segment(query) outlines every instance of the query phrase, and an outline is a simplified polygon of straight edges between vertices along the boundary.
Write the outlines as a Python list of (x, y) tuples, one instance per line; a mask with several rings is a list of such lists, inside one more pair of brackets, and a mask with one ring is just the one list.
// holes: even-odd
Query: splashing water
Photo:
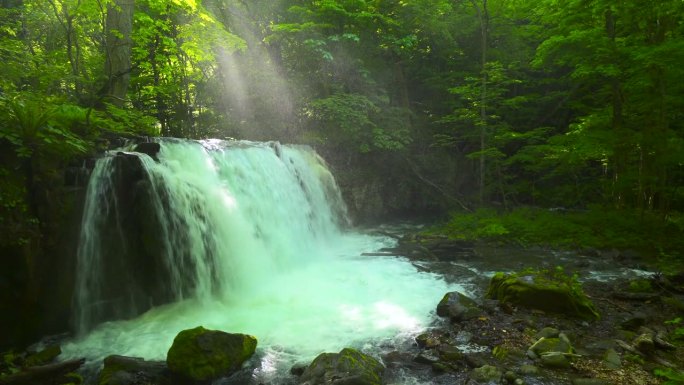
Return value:
[[(208, 328), (256, 335), (262, 353), (261, 376), (282, 372), (296, 361), (309, 360), (322, 351), (337, 351), (346, 346), (375, 346), (392, 339), (417, 333), (431, 320), (431, 312), (445, 291), (454, 290), (436, 275), (418, 272), (407, 260), (389, 257), (367, 257), (360, 254), (393, 245), (393, 239), (343, 230), (346, 224), (345, 209), (333, 177), (323, 162), (310, 148), (266, 143), (209, 141), (200, 142), (162, 141), (158, 162), (143, 154), (119, 154), (137, 160), (145, 172), (133, 178), (136, 186), (119, 187), (122, 171), (111, 157), (100, 160), (93, 174), (86, 203), (79, 256), (74, 318), (81, 335), (63, 347), (66, 357), (87, 356), (92, 362), (116, 354), (163, 360), (177, 332), (201, 325)], [(152, 230), (140, 225), (141, 216), (153, 226)]]

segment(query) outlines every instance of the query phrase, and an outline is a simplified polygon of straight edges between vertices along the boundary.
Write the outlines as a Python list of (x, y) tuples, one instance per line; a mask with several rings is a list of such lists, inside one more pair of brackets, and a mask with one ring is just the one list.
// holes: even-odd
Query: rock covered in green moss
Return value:
[(170, 370), (187, 378), (196, 381), (204, 381), (229, 375), (240, 369), (243, 363), (254, 354), (257, 344), (257, 339), (251, 335), (226, 333), (222, 331), (208, 330), (200, 326), (196, 328), (182, 331), (177, 335), (167, 355), (167, 363)]
[(577, 281), (558, 272), (538, 271), (513, 274), (498, 273), (491, 279), (486, 296), (501, 302), (561, 314), (572, 317), (588, 320), (595, 320), (599, 318), (599, 314), (591, 300), (584, 294)]
[(442, 317), (448, 317), (453, 322), (459, 322), (478, 317), (482, 312), (475, 301), (461, 293), (455, 291), (453, 292), (446, 293), (438, 305), (436, 309), (437, 314)]
[(350, 348), (346, 348), (337, 353), (324, 353), (317, 356), (314, 360), (305, 370), (300, 379), (300, 384), (305, 385), (341, 384), (366, 385), (380, 385), (382, 373), (384, 372), (384, 366), (374, 358), (356, 350)]

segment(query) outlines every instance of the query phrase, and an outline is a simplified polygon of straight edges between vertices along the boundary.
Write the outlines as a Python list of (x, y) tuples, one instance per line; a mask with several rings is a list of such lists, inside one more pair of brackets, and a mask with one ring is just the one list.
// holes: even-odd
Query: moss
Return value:
[(302, 381), (314, 384), (324, 383), (324, 378), (331, 376), (343, 378), (353, 378), (354, 384), (363, 385), (381, 385), (381, 375), (384, 370), (384, 366), (374, 358), (351, 348), (346, 348), (337, 353), (324, 353), (317, 356), (302, 376)]
[(576, 281), (568, 278), (564, 279), (557, 277), (558, 273), (551, 274), (547, 271), (528, 271), (520, 273), (507, 275), (499, 272), (491, 279), (486, 296), (492, 299), (496, 299), (502, 302), (551, 312), (588, 320), (594, 320), (599, 318), (599, 314), (592, 302), (585, 295)]
[(208, 330), (200, 326), (196, 328), (182, 331), (177, 335), (167, 355), (167, 363), (170, 370), (192, 380), (199, 381), (209, 380), (230, 374), (240, 368), (242, 364), (254, 354), (257, 344), (257, 339), (253, 336), (242, 334), (232, 334), (219, 331)]
[(638, 280), (633, 280), (629, 282), (628, 291), (634, 293), (649, 293), (654, 291), (650, 279), (636, 279)]

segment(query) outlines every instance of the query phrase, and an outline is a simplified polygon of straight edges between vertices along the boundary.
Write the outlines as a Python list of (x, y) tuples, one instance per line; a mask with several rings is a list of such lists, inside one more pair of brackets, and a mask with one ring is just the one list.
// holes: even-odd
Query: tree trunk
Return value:
[(108, 4), (106, 20), (106, 49), (105, 72), (108, 80), (106, 90), (104, 95), (111, 103), (119, 107), (124, 107), (126, 100), (126, 95), (130, 79), (132, 41), (131, 37), (133, 22), (134, 4), (134, 0), (115, 0)]
[(481, 0), (481, 6), (475, 0), (471, 0), (473, 6), (476, 10), (480, 25), (481, 65), (481, 79), (480, 102), (480, 152), (479, 163), (480, 172), (479, 189), (479, 198), (481, 205), (484, 201), (485, 179), (485, 171), (486, 161), (485, 156), (486, 142), (487, 120), (487, 74), (486, 70), (487, 58), (489, 19), (487, 4), (487, 0)]

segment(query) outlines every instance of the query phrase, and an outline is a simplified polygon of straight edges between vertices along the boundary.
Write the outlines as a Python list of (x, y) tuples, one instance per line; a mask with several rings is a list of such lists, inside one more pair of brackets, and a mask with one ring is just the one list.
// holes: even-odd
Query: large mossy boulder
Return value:
[(491, 280), (486, 294), (487, 298), (495, 299), (501, 302), (564, 315), (585, 320), (595, 320), (599, 318), (599, 314), (591, 300), (585, 295), (577, 281), (573, 278), (569, 277), (558, 271), (551, 272), (542, 270), (511, 274), (497, 273)]
[(459, 322), (478, 317), (482, 312), (477, 303), (472, 299), (459, 292), (450, 292), (445, 294), (441, 301), (439, 303), (436, 309), (437, 315), (443, 317), (448, 317), (453, 322)]
[(257, 339), (251, 335), (226, 333), (222, 331), (208, 330), (200, 326), (196, 328), (182, 331), (177, 335), (167, 355), (167, 365), (172, 372), (194, 381), (205, 381), (229, 375), (239, 370), (244, 362), (254, 354), (257, 344)]
[(382, 373), (384, 372), (384, 366), (374, 358), (351, 348), (346, 348), (337, 353), (323, 353), (316, 357), (312, 363), (305, 370), (300, 379), (300, 384), (305, 385), (327, 385), (331, 384), (340, 385), (380, 385)]

